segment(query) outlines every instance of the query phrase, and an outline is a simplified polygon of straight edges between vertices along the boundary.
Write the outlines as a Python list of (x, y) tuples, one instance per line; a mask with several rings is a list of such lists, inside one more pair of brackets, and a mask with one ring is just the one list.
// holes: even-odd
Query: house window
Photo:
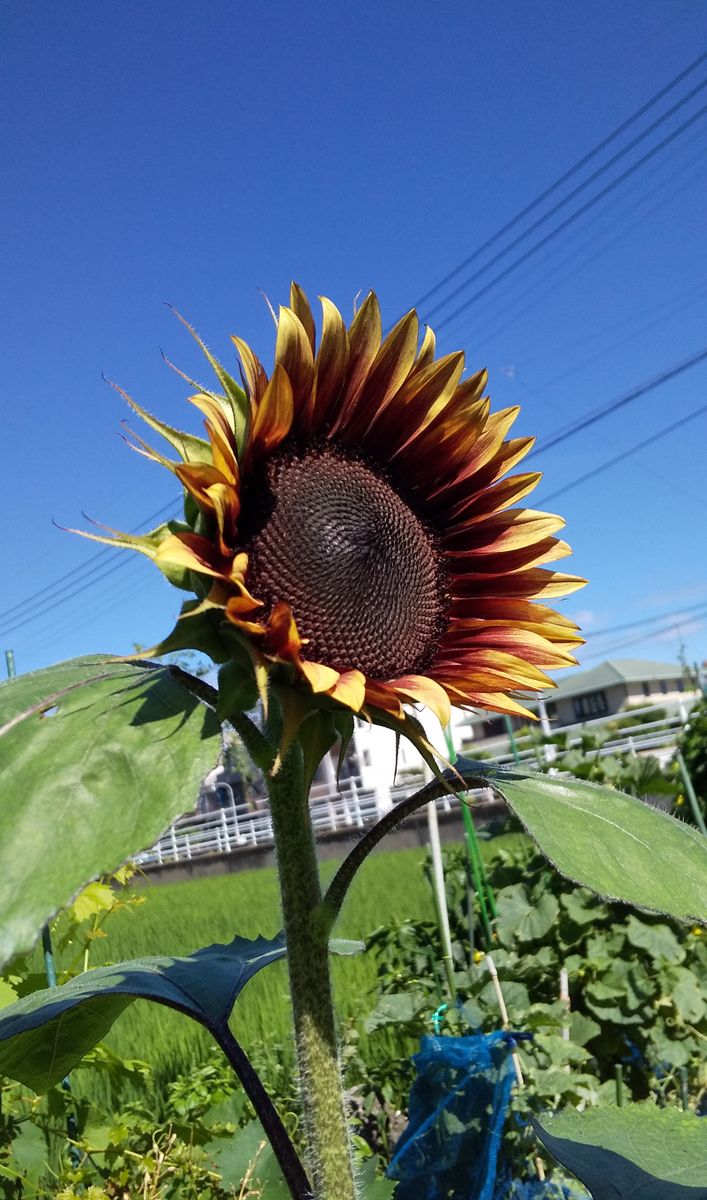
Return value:
[(660, 690), (662, 694), (667, 694), (668, 688), (667, 681), (661, 679), (660, 684)]
[(575, 717), (579, 720), (582, 719), (602, 716), (608, 713), (608, 704), (605, 692), (601, 690), (573, 698), (573, 704)]
[(651, 693), (650, 682), (643, 682), (642, 687), (644, 696), (648, 697)]
[(685, 685), (683, 680), (679, 679), (676, 684), (676, 690), (681, 693), (685, 691)]

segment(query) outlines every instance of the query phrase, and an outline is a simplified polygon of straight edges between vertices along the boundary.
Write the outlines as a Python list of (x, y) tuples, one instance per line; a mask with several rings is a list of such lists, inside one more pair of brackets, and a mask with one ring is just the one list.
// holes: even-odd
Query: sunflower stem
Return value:
[(308, 1148), (308, 1168), (316, 1200), (355, 1200), (356, 1192), (335, 1025), (329, 965), (327, 922), (323, 919), (321, 887), (308, 801), (303, 776), (302, 747), (295, 741), (275, 774), (269, 775), (268, 784), (279, 875), (299, 1069), (302, 1108)]

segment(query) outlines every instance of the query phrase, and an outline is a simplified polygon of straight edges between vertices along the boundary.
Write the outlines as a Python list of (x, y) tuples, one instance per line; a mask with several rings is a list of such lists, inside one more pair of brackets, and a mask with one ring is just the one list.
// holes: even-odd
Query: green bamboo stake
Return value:
[(504, 721), (514, 762), (518, 765), (521, 761), (510, 715), (504, 714)]
[[(482, 923), (487, 941), (487, 948), (491, 947), (493, 939), (492, 921), (497, 915), (495, 900), (480, 850), (472, 816), (467, 805), (461, 799), (462, 816), (466, 835), (467, 855), (472, 874), (475, 890), (478, 896)], [(450, 726), (445, 727), (445, 735), (450, 763), (453, 765), (457, 757)]]
[(676, 750), (676, 757), (679, 767), (684, 787), (686, 792), (693, 816), (698, 827), (702, 834), (707, 838), (707, 826), (703, 817), (698, 798), (695, 792), (693, 783), (683, 756), (680, 750)]
[(462, 805), (463, 818), (466, 828), (466, 841), (469, 864), (471, 869), (474, 886), (479, 902), (480, 915), (486, 941), (486, 950), (491, 949), (493, 942), (493, 934), (488, 903), (487, 889), (485, 886), (480, 863), (480, 856), (473, 823), (465, 805)]

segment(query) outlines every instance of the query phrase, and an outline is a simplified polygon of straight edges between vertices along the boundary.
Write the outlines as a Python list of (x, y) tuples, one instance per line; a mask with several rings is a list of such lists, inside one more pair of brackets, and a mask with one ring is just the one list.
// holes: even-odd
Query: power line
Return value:
[(574, 188), (518, 235), (431, 309), (427, 313), (428, 320), (465, 290), (471, 284), (562, 209), (590, 186), (667, 120), (687, 104), (707, 86), (707, 77), (653, 122)]
[(694, 605), (661, 612), (650, 617), (597, 630), (586, 630), (587, 638), (594, 638), (633, 629), (661, 621), (668, 617), (674, 616), (679, 617), (685, 614), (690, 614), (707, 607), (707, 598)]
[(414, 306), (419, 309), (432, 296), (454, 278), (528, 215), (616, 139), (704, 62), (707, 58), (707, 53), (703, 53), (656, 93), (629, 117), (613, 130), (500, 229), (475, 250), (422, 296)]
[(436, 323), (436, 331), (441, 330), (525, 262), (598, 203), (681, 135), (697, 121), (707, 114), (706, 104), (629, 167), (567, 217), (558, 225), (495, 276), (441, 321)]
[(26, 659), (39, 654), (46, 648), (55, 646), (58, 639), (70, 634), (79, 626), (82, 632), (104, 618), (105, 614), (121, 606), (125, 608), (126, 600), (154, 588), (161, 578), (153, 572), (147, 572), (146, 565), (135, 558), (121, 560), (121, 566), (126, 568), (120, 581), (124, 586), (93, 592), (89, 603), (85, 603), (77, 612), (64, 613), (63, 619), (47, 623), (42, 621), (41, 627), (31, 633), (29, 642), (22, 642), (22, 634), (15, 647)]
[(640, 397), (654, 390), (707, 359), (707, 348), (690, 358), (683, 361), (654, 378), (632, 390), (555, 434), (543, 442), (542, 446), (532, 451), (527, 457), (527, 461), (565, 441), (579, 432), (619, 410)]
[[(617, 650), (654, 639), (672, 631), (678, 632), (681, 626), (687, 622), (676, 619), (657, 630), (615, 643), (601, 651), (592, 653), (583, 657), (588, 660), (595, 658), (603, 658)], [(689, 619), (692, 621), (699, 620), (707, 616), (707, 606), (703, 612), (697, 613)]]
[[(569, 279), (576, 279), (578, 273), (585, 267), (594, 262), (627, 236), (631, 231), (640, 227), (647, 218), (674, 200), (675, 185), (680, 170), (670, 167), (670, 191), (665, 195), (665, 181), (660, 181), (659, 185), (648, 191), (642, 191), (637, 202), (627, 211), (634, 211), (642, 206), (646, 200), (659, 192), (663, 192), (662, 199), (641, 213), (639, 217), (612, 238), (597, 247), (596, 240), (592, 238), (592, 252), (580, 260), (575, 249), (559, 264), (560, 269), (569, 264), (571, 268), (538, 294), (538, 285), (535, 281), (521, 293), (514, 291), (511, 301), (531, 296), (530, 302), (519, 307), (509, 309), (509, 302), (501, 300), (498, 311), (489, 319), (474, 324), (474, 336), (478, 340), (479, 336), (490, 329), (489, 337), (494, 337), (510, 325), (515, 325), (517, 320)], [(701, 177), (707, 169), (707, 159), (699, 169), (691, 175), (685, 182), (681, 192)], [(625, 214), (621, 212), (617, 218), (604, 228), (603, 234), (619, 224)], [(544, 272), (543, 282), (552, 277), (552, 272)], [(449, 337), (448, 333), (440, 344), (444, 345)], [(686, 164), (688, 168), (693, 165), (691, 160)], [(698, 157), (705, 159), (701, 151)], [(503, 320), (498, 323), (499, 316)]]
[[(119, 550), (105, 549), (91, 555), (80, 567), (74, 568), (0, 614), (0, 618), (9, 618), (14, 613), (23, 618), (38, 608), (44, 609), (43, 597), (51, 593), (52, 608), (64, 603), (86, 587), (110, 574), (124, 563)], [(174, 500), (151, 514), (129, 532), (137, 533), (145, 526), (162, 516), (169, 515), (173, 518), (178, 516)], [(121, 559), (106, 570), (97, 575), (93, 569), (93, 564), (107, 557)], [(4, 635), (28, 623), (24, 618), (15, 622), (5, 623), (0, 628), (0, 635)], [(90, 576), (87, 584), (72, 591), (73, 584), (86, 575)], [(62, 593), (69, 593), (62, 597)]]
[(707, 411), (707, 403), (691, 413), (665, 427), (661, 430), (640, 442), (634, 444), (619, 454), (580, 476), (541, 499), (538, 503), (545, 504), (608, 469), (695, 419)]
[[(538, 395), (546, 396), (547, 392), (556, 385), (592, 364), (603, 359), (610, 352), (628, 343), (657, 325), (664, 326), (666, 322), (704, 298), (707, 294), (707, 287), (702, 287), (698, 292), (689, 294), (688, 298), (681, 297), (662, 305), (660, 315), (655, 317), (650, 321), (623, 335), (615, 341), (602, 345), (601, 349), (573, 366), (548, 379), (544, 379), (542, 384), (533, 388), (524, 388), (524, 402)], [(516, 373), (514, 377), (523, 385), (523, 379)], [(517, 370), (518, 364), (514, 364), (514, 370)]]

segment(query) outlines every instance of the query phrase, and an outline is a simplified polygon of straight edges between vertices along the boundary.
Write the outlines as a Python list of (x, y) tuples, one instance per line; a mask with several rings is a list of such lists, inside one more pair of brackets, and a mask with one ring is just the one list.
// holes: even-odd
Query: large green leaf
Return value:
[(152, 957), (88, 971), (59, 988), (37, 991), (0, 1012), (0, 1076), (11, 1077), (41, 1093), (63, 1078), (104, 1036), (126, 1007), (138, 999), (148, 999), (178, 1010), (198, 1021), (218, 1037), (222, 1035), (237, 995), (259, 969), (285, 956), (284, 936), (280, 934), (271, 940), (262, 937), (252, 940), (237, 937), (229, 945), (215, 944), (184, 958)]
[(707, 1200), (707, 1122), (691, 1113), (685, 1113), (673, 1108), (658, 1109), (652, 1102), (619, 1108), (611, 1106), (580, 1112), (569, 1110), (534, 1125), (542, 1141), (563, 1166), (572, 1171), (589, 1190), (594, 1200)]
[(200, 782), (217, 757), (219, 724), (214, 714), (187, 689), (190, 676), (173, 668), (120, 663), (103, 656), (71, 660), (0, 684), (0, 965), (31, 945), (43, 923), (65, 906), (85, 883), (101, 873), (111, 872), (130, 856), (153, 843), (178, 815), (194, 806)]
[[(548, 859), (567, 877), (608, 898), (672, 916), (680, 920), (707, 922), (707, 840), (694, 828), (680, 822), (633, 797), (604, 786), (571, 779), (488, 770), (488, 782), (501, 793)], [(479, 764), (473, 764), (474, 774), (479, 775)]]
[(505, 798), (538, 846), (562, 874), (599, 895), (689, 922), (707, 923), (707, 840), (696, 830), (626, 794), (607, 787), (573, 779), (533, 775), (459, 757), (453, 767), (419, 791), (399, 802), (363, 835), (341, 865), (324, 896), (328, 920), (333, 926), (357, 870), (386, 834), (398, 826), (401, 820), (438, 796), (451, 793), (461, 794), (467, 788), (489, 785)]

